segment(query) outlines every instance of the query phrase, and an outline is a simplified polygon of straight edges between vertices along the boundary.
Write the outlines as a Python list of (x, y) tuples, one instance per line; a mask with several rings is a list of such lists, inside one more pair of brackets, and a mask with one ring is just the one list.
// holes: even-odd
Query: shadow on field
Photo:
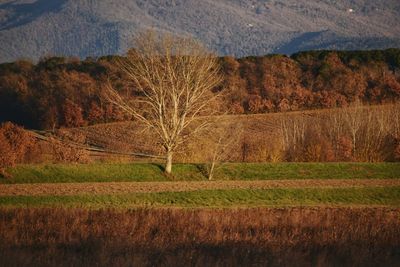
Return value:
[(102, 246), (98, 244), (83, 244), (75, 246), (60, 246), (56, 247), (28, 248), (16, 247), (0, 251), (0, 266), (295, 266), (397, 266), (400, 262), (400, 249), (394, 246), (380, 247), (364, 244), (338, 244), (310, 247), (297, 246), (282, 248), (277, 247), (261, 248), (239, 243), (219, 246), (194, 246), (190, 245), (172, 249), (159, 250), (155, 249), (126, 247), (121, 248)]
[(165, 168), (162, 164), (158, 163), (151, 163), (151, 165), (155, 166), (157, 168), (162, 172), (166, 171), (165, 170)]
[(340, 208), (307, 207), (301, 208), (206, 209), (167, 209), (99, 210), (47, 208), (39, 209), (0, 209), (0, 266), (245, 266), (400, 266), (400, 231), (399, 208)]

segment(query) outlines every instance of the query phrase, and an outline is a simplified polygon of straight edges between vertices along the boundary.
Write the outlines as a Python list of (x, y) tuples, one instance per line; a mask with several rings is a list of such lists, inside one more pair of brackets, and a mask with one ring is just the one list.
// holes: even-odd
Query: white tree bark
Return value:
[(170, 150), (168, 153), (167, 151), (167, 158), (166, 162), (165, 171), (167, 174), (171, 174), (172, 172), (172, 162), (173, 154)]
[(133, 93), (126, 97), (121, 94), (109, 84), (106, 89), (106, 99), (146, 125), (158, 135), (160, 145), (164, 148), (167, 160), (165, 170), (168, 174), (172, 172), (172, 155), (185, 140), (209, 124), (207, 117), (197, 120), (202, 115), (210, 115), (213, 111), (209, 109), (210, 104), (215, 97), (212, 91), (222, 80), (219, 71), (219, 65), (216, 57), (191, 38), (183, 38), (170, 35), (158, 35), (152, 31), (141, 34), (136, 40), (135, 48), (128, 53), (127, 57), (120, 60), (118, 65), (128, 77), (141, 97), (133, 97)]

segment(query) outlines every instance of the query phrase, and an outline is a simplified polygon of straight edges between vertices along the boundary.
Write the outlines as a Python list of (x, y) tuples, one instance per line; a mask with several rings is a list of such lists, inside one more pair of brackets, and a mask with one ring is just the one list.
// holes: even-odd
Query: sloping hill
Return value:
[(352, 0), (324, 1), (310, 0), (260, 0), (256, 1), (240, 0), (175, 0), (171, 1), (159, 0), (104, 0), (100, 1), (84, 0), (0, 0), (0, 62), (11, 61), (21, 57), (29, 57), (35, 59), (47, 55), (76, 55), (81, 57), (120, 53), (124, 52), (129, 47), (132, 36), (139, 30), (150, 27), (180, 34), (192, 34), (221, 54), (228, 54), (239, 56), (272, 53), (292, 53), (300, 50), (315, 49), (360, 49), (400, 47), (400, 2), (396, 0)]

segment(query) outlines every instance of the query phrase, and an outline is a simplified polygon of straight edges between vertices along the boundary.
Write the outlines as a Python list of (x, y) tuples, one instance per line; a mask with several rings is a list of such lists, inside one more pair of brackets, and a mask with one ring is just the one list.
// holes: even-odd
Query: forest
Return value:
[[(221, 112), (232, 114), (256, 114), (340, 107), (346, 107), (357, 101), (367, 104), (380, 104), (396, 102), (400, 97), (400, 49), (388, 49), (386, 50), (360, 51), (317, 51), (301, 52), (291, 56), (279, 55), (240, 58), (226, 57), (220, 58), (221, 71), (224, 79), (221, 85), (213, 91), (222, 95)], [(104, 56), (106, 57), (80, 59), (76, 58), (52, 57), (43, 58), (36, 64), (26, 60), (19, 60), (15, 62), (0, 64), (0, 122), (10, 121), (29, 129), (53, 129), (63, 127), (79, 127), (101, 123), (121, 121), (129, 119), (123, 112), (104, 100), (102, 93), (106, 84), (110, 83), (120, 92), (136, 94), (123, 71), (117, 68), (115, 62), (125, 58), (118, 56)]]

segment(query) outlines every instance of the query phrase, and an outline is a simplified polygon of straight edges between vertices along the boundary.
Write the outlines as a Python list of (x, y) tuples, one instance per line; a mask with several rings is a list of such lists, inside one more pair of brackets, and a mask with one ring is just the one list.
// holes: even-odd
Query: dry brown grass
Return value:
[[(341, 162), (346, 161), (371, 162), (396, 161), (400, 160), (399, 153), (400, 128), (398, 119), (400, 112), (400, 104), (374, 106), (359, 106), (359, 115), (356, 119), (360, 126), (352, 135), (347, 116), (352, 113), (354, 108), (342, 109), (332, 109), (297, 112), (250, 115), (227, 115), (215, 117), (216, 126), (201, 133), (193, 138), (188, 138), (179, 151), (174, 155), (176, 162), (185, 163), (209, 163), (215, 147), (209, 135), (214, 136), (220, 131), (224, 132), (223, 125), (231, 125), (234, 130), (228, 129), (227, 138), (233, 137), (238, 139), (229, 148), (229, 155), (219, 161), (224, 162), (294, 162)], [(106, 153), (73, 149), (60, 141), (53, 144), (46, 142), (37, 142), (36, 146), (23, 163), (53, 162), (86, 162), (90, 161), (121, 162), (143, 161), (150, 162), (163, 162), (159, 159), (128, 155), (132, 153), (163, 156), (164, 152), (154, 132), (145, 128), (139, 122), (119, 122), (115, 123), (98, 124), (88, 127), (63, 129), (56, 132), (57, 140), (76, 143), (86, 146), (99, 147), (111, 153)]]
[[(351, 139), (351, 134), (346, 123), (345, 115), (352, 112), (352, 109), (333, 109), (283, 113), (251, 115), (228, 115), (218, 117), (216, 129), (225, 124), (240, 125), (242, 138), (231, 150), (229, 161), (242, 162), (308, 161), (312, 162), (325, 161), (368, 161), (375, 162), (396, 160), (395, 140), (399, 134), (399, 125), (394, 119), (399, 113), (399, 104), (393, 105), (370, 106), (360, 107), (362, 113), (359, 119), (361, 127), (356, 134), (356, 139), (357, 152), (351, 153), (353, 148), (351, 142), (348, 148), (350, 155), (345, 152), (341, 140)], [(158, 155), (163, 153), (158, 144), (156, 136), (149, 131), (145, 131), (141, 125), (133, 122), (118, 122), (120, 123), (101, 124), (84, 128), (70, 129), (75, 135), (86, 135), (89, 143), (111, 150), (116, 150), (124, 152), (137, 152)], [(211, 152), (206, 148), (210, 146), (209, 138), (205, 138), (206, 134), (200, 135), (191, 143), (186, 143), (175, 157), (178, 162), (206, 162)], [(283, 123), (287, 124), (286, 133), (282, 128)], [(297, 132), (293, 132), (293, 127), (298, 127)], [(232, 135), (239, 134), (232, 131)]]
[(353, 266), (394, 266), (400, 262), (400, 224), (399, 209), (379, 208), (294, 208), (278, 209), (256, 208), (257, 209), (216, 210), (144, 209), (125, 211), (102, 210), (92, 211), (80, 209), (67, 210), (63, 209), (0, 209), (0, 265), (5, 266), (30, 266), (34, 265), (47, 266), (111, 266), (160, 266), (208, 266), (212, 265), (227, 266), (263, 266), (267, 264), (273, 266), (286, 266), (294, 264), (298, 266), (323, 266), (330, 265)]
[(0, 184), (0, 196), (57, 196), (87, 194), (113, 194), (136, 193), (165, 192), (180, 192), (202, 190), (219, 190), (242, 189), (262, 189), (285, 188), (330, 188), (367, 187), (385, 187), (400, 186), (400, 179), (310, 179), (302, 180), (283, 180), (251, 181), (199, 181), (151, 182), (102, 182), (98, 183), (94, 182), (74, 183), (51, 183), (29, 184)]

